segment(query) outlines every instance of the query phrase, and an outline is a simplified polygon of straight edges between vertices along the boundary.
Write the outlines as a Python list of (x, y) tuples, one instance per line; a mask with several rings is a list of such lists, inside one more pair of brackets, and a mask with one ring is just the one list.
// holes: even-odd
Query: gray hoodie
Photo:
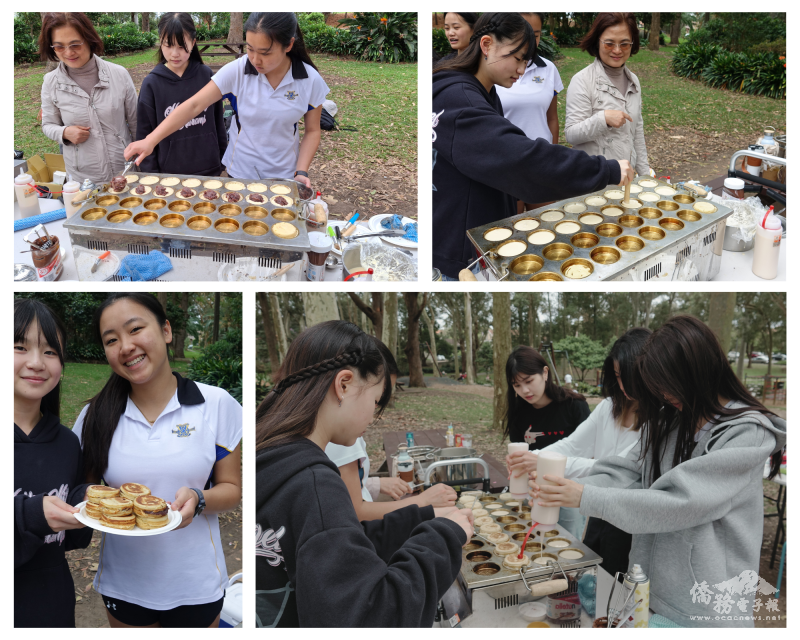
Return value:
[(576, 480), (585, 485), (580, 507), (581, 514), (600, 518), (634, 535), (629, 562), (640, 564), (650, 579), (650, 608), (680, 625), (695, 627), (753, 627), (753, 605), (757, 597), (765, 605), (769, 595), (757, 592), (763, 525), (763, 473), (766, 459), (786, 445), (786, 420), (752, 411), (731, 418), (705, 431), (688, 460), (673, 468), (672, 456), (677, 438), (677, 428), (670, 434), (661, 464), (662, 476), (651, 485), (652, 451), (643, 461), (639, 461), (640, 445), (635, 446), (626, 457), (610, 457), (595, 462), (592, 475)]

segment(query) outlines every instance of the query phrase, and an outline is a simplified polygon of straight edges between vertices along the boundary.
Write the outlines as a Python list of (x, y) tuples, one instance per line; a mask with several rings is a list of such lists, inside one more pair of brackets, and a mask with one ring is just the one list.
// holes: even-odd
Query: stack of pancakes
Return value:
[(109, 486), (99, 485), (91, 485), (87, 491), (86, 515), (97, 520), (105, 526), (117, 529), (132, 530), (137, 526), (144, 531), (165, 527), (169, 523), (168, 506), (165, 500), (151, 495), (150, 488), (138, 483), (125, 483), (118, 489)]
[(91, 485), (87, 491), (87, 502), (85, 508), (87, 516), (100, 521), (102, 514), (102, 500), (109, 498), (118, 497), (120, 493), (119, 489), (113, 487), (102, 485)]
[(167, 503), (163, 499), (150, 495), (143, 495), (136, 498), (133, 503), (136, 525), (141, 529), (146, 530), (150, 530), (163, 527), (167, 525), (169, 520)]
[(120, 486), (120, 494), (132, 502), (138, 497), (143, 496), (147, 496), (151, 494), (151, 492), (149, 488), (141, 484), (135, 483), (126, 483)]
[(101, 503), (102, 509), (102, 514), (100, 521), (104, 526), (116, 529), (129, 530), (134, 529), (136, 522), (133, 512), (133, 504), (131, 500), (121, 496), (103, 499)]

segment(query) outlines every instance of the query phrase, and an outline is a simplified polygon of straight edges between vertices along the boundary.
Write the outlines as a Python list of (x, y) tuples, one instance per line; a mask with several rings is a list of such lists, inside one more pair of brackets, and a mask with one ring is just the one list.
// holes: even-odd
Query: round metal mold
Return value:
[(606, 246), (602, 246), (594, 249), (590, 254), (592, 260), (600, 264), (612, 264), (617, 262), (620, 260), (621, 256), (620, 252), (615, 248)]
[(542, 221), (551, 222), (555, 222), (563, 219), (565, 215), (563, 211), (556, 209), (550, 209), (552, 210), (547, 210), (541, 213), (539, 217)]
[(509, 266), (509, 270), (518, 275), (528, 275), (538, 272), (543, 266), (544, 261), (541, 257), (534, 255), (523, 255), (513, 260)]
[(624, 196), (624, 190), (618, 189), (611, 189), (604, 192), (603, 196), (608, 199), (615, 200), (621, 200)]
[(136, 225), (146, 226), (152, 224), (158, 220), (158, 214), (150, 211), (144, 211), (134, 216), (133, 221)]
[(687, 194), (680, 193), (673, 196), (674, 200), (682, 204), (692, 204), (695, 202), (695, 198)]
[(180, 213), (189, 210), (191, 207), (191, 203), (186, 200), (176, 200), (168, 205), (169, 210), (176, 213)]
[(599, 242), (598, 236), (594, 234), (586, 232), (575, 234), (570, 240), (573, 245), (579, 248), (590, 248), (596, 246)]
[(507, 524), (503, 529), (507, 532), (516, 532), (525, 531), (526, 529), (525, 525), (519, 524)]
[(641, 217), (633, 215), (624, 215), (619, 218), (618, 222), (621, 226), (629, 228), (635, 228), (640, 226), (643, 224), (643, 220)]
[(612, 217), (617, 217), (623, 215), (624, 209), (618, 204), (612, 204), (601, 207), (601, 211), (605, 216)]
[(536, 274), (529, 279), (531, 281), (563, 281), (563, 278), (559, 275), (555, 273), (551, 272), (541, 272)]
[(183, 225), (185, 220), (184, 216), (177, 213), (170, 213), (172, 214), (167, 214), (161, 217), (159, 224), (167, 228), (175, 228), (179, 227)]
[(677, 214), (680, 219), (689, 222), (694, 222), (698, 221), (702, 219), (702, 215), (693, 210), (680, 210)]
[(117, 203), (119, 201), (119, 197), (114, 195), (105, 195), (96, 198), (95, 201), (97, 205), (103, 207), (107, 207)]
[(639, 235), (648, 240), (656, 241), (664, 238), (666, 234), (664, 230), (658, 227), (652, 226), (644, 226), (639, 231)]
[(583, 215), (579, 216), (579, 220), (582, 224), (587, 225), (594, 225), (599, 224), (603, 222), (603, 217), (599, 214), (590, 212)]
[(711, 214), (716, 212), (717, 210), (716, 206), (707, 201), (703, 201), (699, 202), (695, 202), (692, 207), (696, 211), (702, 214)]
[(569, 202), (562, 207), (564, 211), (568, 213), (575, 214), (583, 213), (587, 208), (585, 204), (581, 202)]
[(528, 243), (534, 245), (543, 245), (547, 244), (555, 239), (555, 234), (553, 231), (546, 229), (538, 229), (529, 234), (527, 238)]
[(542, 253), (546, 259), (553, 261), (560, 261), (570, 257), (573, 253), (573, 248), (569, 245), (565, 243), (553, 243), (548, 245), (543, 249)]
[[(542, 544), (533, 540), (533, 535), (525, 545), (525, 551), (535, 552), (539, 553), (542, 549)], [(512, 536), (512, 539), (517, 540), (520, 544), (525, 540), (526, 533), (517, 533)]]
[(485, 576), (486, 575), (492, 575), (498, 573), (501, 569), (501, 567), (495, 563), (487, 562), (478, 564), (473, 567), (473, 572), (479, 575)]
[[(560, 532), (556, 529), (554, 529), (548, 531), (544, 533), (544, 537), (549, 538), (551, 538), (559, 535)], [(539, 534), (539, 530), (535, 533)]]
[(661, 199), (661, 196), (651, 191), (641, 192), (643, 193), (638, 194), (638, 199), (642, 201), (651, 203), (656, 202)]
[(624, 209), (629, 210), (634, 210), (638, 209), (642, 207), (644, 203), (638, 199), (634, 198), (631, 198), (627, 201), (623, 200), (620, 204)]
[(532, 564), (544, 566), (548, 565), (548, 561), (556, 562), (558, 559), (555, 554), (547, 553), (540, 553), (531, 557)]
[(490, 560), (492, 556), (492, 553), (487, 551), (474, 551), (467, 554), (466, 559), (471, 562), (482, 562)]
[(622, 236), (616, 240), (615, 244), (620, 249), (627, 252), (635, 252), (641, 250), (644, 246), (644, 242), (639, 238), (632, 236)]
[(482, 548), (485, 544), (482, 540), (472, 539), (462, 548), (466, 551), (471, 551)]
[(523, 241), (515, 239), (510, 239), (503, 242), (495, 247), (494, 250), (500, 257), (510, 257), (518, 255), (524, 252), (527, 247)]
[(212, 223), (211, 219), (205, 216), (197, 215), (190, 218), (187, 222), (187, 226), (192, 229), (198, 231), (202, 231), (209, 228)]
[(221, 218), (214, 223), (214, 227), (218, 232), (225, 233), (233, 233), (239, 229), (239, 223), (235, 220), (231, 218)]
[(568, 220), (559, 223), (555, 225), (555, 229), (557, 233), (565, 235), (571, 235), (576, 233), (580, 231), (580, 223), (574, 221)]
[(107, 217), (108, 221), (116, 224), (124, 222), (130, 219), (132, 214), (129, 210), (115, 210), (117, 211), (110, 212)]
[(514, 517), (510, 516), (501, 516), (497, 518), (496, 517), (497, 522), (503, 524), (507, 524), (514, 523), (518, 520)]
[(578, 561), (583, 558), (585, 554), (582, 550), (574, 548), (567, 548), (561, 550), (558, 555), (561, 560), (574, 561)]
[[(288, 209), (281, 208), (277, 208), (272, 210), (271, 214), (273, 218), (282, 221), (293, 221), (296, 217), (296, 213)], [(261, 216), (252, 215), (247, 211), (253, 207), (249, 207), (245, 210), (245, 214), (251, 217), (263, 217)]]
[(638, 211), (639, 216), (649, 219), (656, 219), (662, 216), (662, 212), (658, 209), (650, 207), (645, 207)]
[(555, 548), (565, 548), (570, 547), (572, 543), (568, 539), (561, 537), (556, 537), (551, 538), (547, 540), (547, 546)]
[(238, 216), (242, 210), (238, 205), (232, 204), (226, 204), (219, 207), (218, 212), (222, 215), (228, 217)]
[(210, 202), (204, 201), (199, 203), (198, 203), (193, 206), (193, 211), (198, 214), (204, 215), (208, 215), (212, 213), (216, 210), (216, 206)]
[(528, 510), (522, 509), (519, 513), (518, 517), (525, 519), (530, 519), (531, 517), (531, 512)]
[(144, 203), (145, 208), (149, 210), (157, 210), (165, 207), (167, 203), (166, 200), (158, 198), (148, 200), (148, 201)]
[(663, 228), (669, 231), (679, 231), (683, 229), (685, 225), (682, 221), (675, 218), (671, 218), (667, 217), (659, 220), (659, 225)]
[(87, 210), (82, 213), (81, 216), (82, 219), (90, 221), (99, 219), (105, 216), (107, 212), (107, 209), (99, 207), (95, 207)]
[(244, 212), (246, 216), (253, 218), (262, 218), (266, 217), (268, 213), (266, 209), (262, 207), (258, 206), (250, 206), (245, 208)]
[(661, 200), (656, 203), (656, 206), (663, 211), (674, 211), (680, 208), (679, 204), (671, 200)]
[(267, 234), (269, 229), (268, 225), (260, 221), (252, 220), (253, 221), (248, 221), (243, 224), (242, 229), (246, 234), (253, 236), (262, 236)]
[(513, 234), (513, 230), (507, 227), (497, 226), (499, 227), (493, 227), (484, 232), (483, 237), (486, 240), (490, 242), (499, 242), (507, 239)]
[(124, 207), (122, 208), (132, 209), (141, 205), (142, 203), (142, 198), (136, 197), (129, 197), (120, 201), (119, 206)]
[(602, 196), (596, 195), (592, 195), (584, 199), (584, 203), (589, 206), (599, 207), (608, 203), (607, 199)]
[(580, 258), (574, 258), (564, 262), (561, 268), (561, 272), (568, 278), (573, 279), (582, 279), (591, 275), (594, 269), (591, 263), (587, 260)]
[(621, 235), (623, 231), (622, 227), (616, 224), (610, 223), (604, 223), (596, 227), (596, 233), (601, 236), (606, 237), (615, 237)]
[(643, 187), (648, 188), (654, 188), (659, 185), (658, 181), (651, 178), (644, 177), (638, 180), (638, 184)]
[(540, 226), (540, 221), (535, 218), (530, 217), (526, 217), (516, 221), (514, 224), (514, 229), (518, 231), (532, 231)]

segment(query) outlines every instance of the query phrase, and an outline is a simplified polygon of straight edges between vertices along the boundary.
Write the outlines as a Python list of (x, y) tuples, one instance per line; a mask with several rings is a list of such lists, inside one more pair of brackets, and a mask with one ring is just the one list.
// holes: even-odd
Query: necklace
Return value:
[(146, 416), (142, 410), (136, 403), (132, 401), (133, 403), (137, 408), (145, 419), (151, 426), (154, 425), (154, 424), (157, 419), (151, 420)]

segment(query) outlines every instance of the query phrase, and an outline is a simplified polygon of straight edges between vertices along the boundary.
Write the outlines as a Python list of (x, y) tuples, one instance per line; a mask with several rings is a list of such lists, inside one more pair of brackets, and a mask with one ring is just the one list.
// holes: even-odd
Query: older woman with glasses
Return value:
[(41, 59), (60, 62), (56, 69), (45, 75), (41, 93), (42, 105), (42, 130), (47, 137), (63, 145), (63, 154), (66, 170), (73, 180), (82, 181), (87, 178), (98, 184), (110, 181), (113, 176), (121, 172), (125, 162), (123, 151), (135, 137), (137, 122), (137, 93), (130, 75), (125, 68), (101, 59), (103, 43), (88, 17), (82, 13), (46, 13), (43, 18), (39, 44)]
[(601, 155), (609, 159), (628, 160), (639, 175), (649, 175), (650, 170), (643, 130), (641, 87), (637, 76), (626, 67), (626, 61), (639, 50), (640, 42), (635, 16), (631, 13), (599, 13), (590, 30), (580, 43), (580, 48), (596, 58), (592, 63), (573, 77), (567, 91), (565, 131), (566, 141), (575, 148), (584, 150), (590, 155)]

